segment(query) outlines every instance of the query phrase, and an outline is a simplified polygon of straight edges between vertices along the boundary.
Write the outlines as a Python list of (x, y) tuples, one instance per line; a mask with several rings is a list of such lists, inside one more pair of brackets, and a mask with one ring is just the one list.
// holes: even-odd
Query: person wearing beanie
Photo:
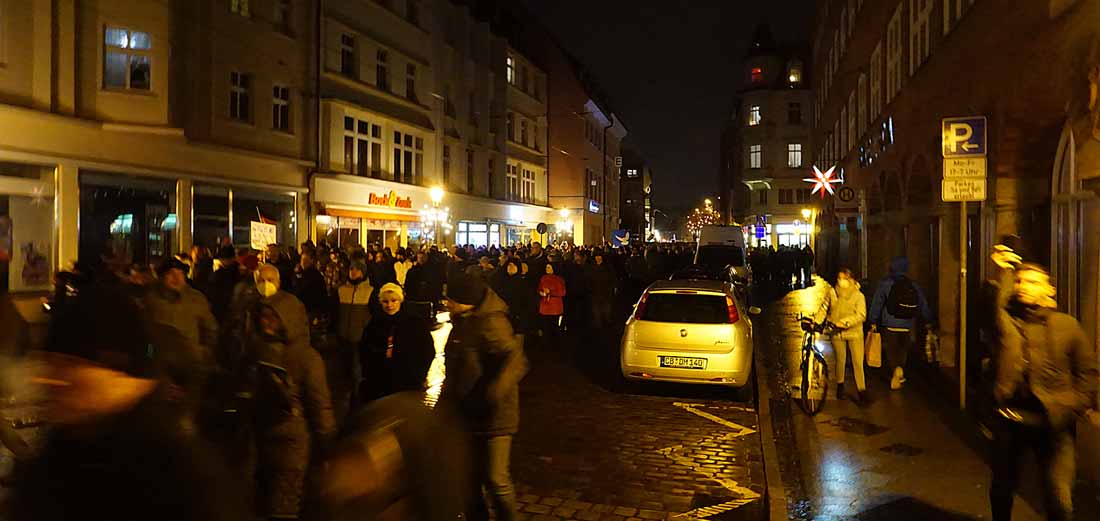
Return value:
[(523, 352), (523, 338), (515, 334), (509, 319), (509, 310), (504, 301), (479, 278), (455, 269), (448, 279), (446, 298), (453, 326), (445, 350), (447, 374), (439, 400), (440, 406), (452, 408), (459, 414), (472, 434), (472, 481), (469, 517), (476, 520), (489, 520), (486, 496), (491, 500), (496, 519), (504, 521), (516, 519), (516, 494), (510, 475), (510, 457), (512, 440), (519, 427), (519, 383), (527, 371), (527, 362)]
[(189, 266), (176, 258), (167, 258), (157, 268), (158, 280), (145, 295), (144, 302), (146, 317), (150, 325), (167, 327), (178, 331), (184, 340), (180, 345), (188, 352), (181, 353), (179, 359), (191, 360), (196, 375), (205, 373), (213, 359), (213, 355), (218, 339), (218, 325), (212, 313), (206, 297), (188, 284), (187, 277)]

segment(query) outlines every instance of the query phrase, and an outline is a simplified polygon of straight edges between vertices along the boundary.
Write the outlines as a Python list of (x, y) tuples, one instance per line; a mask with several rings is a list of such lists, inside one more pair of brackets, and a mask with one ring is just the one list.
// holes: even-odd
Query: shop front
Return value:
[(0, 295), (45, 291), (50, 289), (55, 261), (57, 234), (55, 220), (54, 185), (55, 166), (14, 163), (0, 163)]

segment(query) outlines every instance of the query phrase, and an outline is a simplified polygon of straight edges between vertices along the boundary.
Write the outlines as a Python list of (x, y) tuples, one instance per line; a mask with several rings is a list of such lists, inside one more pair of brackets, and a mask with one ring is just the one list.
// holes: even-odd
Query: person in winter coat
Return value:
[(423, 391), (426, 386), (427, 373), (436, 354), (431, 331), (431, 324), (426, 317), (419, 316), (414, 309), (403, 307), (404, 293), (398, 284), (390, 283), (379, 289), (380, 313), (375, 313), (363, 333), (359, 348), (363, 379), (360, 388), (360, 397), (365, 403), (395, 393), (406, 391)]
[(1019, 257), (1010, 250), (994, 252), (993, 261), (1002, 270), (997, 312), (997, 327), (994, 357), (995, 384), (993, 392), (999, 418), (994, 426), (993, 475), (990, 493), (993, 521), (1010, 521), (1024, 453), (1033, 449), (1039, 465), (1047, 519), (1066, 520), (1073, 518), (1072, 491), (1075, 479), (1075, 433), (1078, 417), (1095, 407), (1100, 374), (1096, 344), (1089, 340), (1076, 319), (1057, 310), (1055, 291), (1047, 271), (1037, 264), (1019, 263)]
[(375, 255), (375, 261), (372, 265), (371, 282), (375, 287), (381, 287), (388, 283), (397, 283), (397, 278), (395, 266), (395, 260), (385, 252), (377, 252)]
[(365, 264), (357, 261), (350, 266), (346, 283), (337, 289), (338, 304), (336, 318), (336, 334), (339, 344), (339, 355), (332, 358), (334, 363), (325, 363), (329, 368), (330, 383), (333, 387), (334, 408), (338, 418), (344, 418), (349, 411), (352, 396), (357, 390), (361, 376), (358, 349), (363, 333), (372, 317), (378, 310), (376, 290), (369, 281)]
[(288, 324), (278, 309), (261, 300), (250, 314), (252, 325), (247, 339), (249, 358), (255, 361), (259, 378), (255, 401), (257, 507), (260, 515), (270, 518), (296, 518), (300, 515), (305, 494), (306, 474), (312, 459), (319, 459), (335, 432), (336, 426), (323, 362), (318, 352), (306, 343), (290, 341)]
[(408, 271), (413, 267), (413, 261), (408, 256), (411, 254), (412, 250), (407, 250), (403, 248), (399, 248), (396, 253), (396, 261), (394, 265), (396, 281), (400, 286), (405, 287)]
[(566, 282), (561, 276), (555, 274), (555, 264), (546, 264), (545, 269), (545, 274), (541, 277), (537, 289), (539, 300), (540, 329), (545, 343), (551, 345), (558, 337), (560, 330), (561, 317), (564, 311), (564, 298), (566, 294)]
[(527, 333), (531, 327), (533, 308), (533, 303), (531, 286), (521, 273), (522, 267), (518, 259), (510, 258), (504, 265), (500, 272), (502, 276), (494, 289), (508, 306), (513, 327), (517, 333)]
[(819, 323), (827, 319), (835, 328), (830, 336), (830, 340), (836, 355), (837, 395), (838, 399), (843, 398), (847, 357), (850, 352), (858, 392), (856, 401), (861, 404), (865, 402), (866, 382), (864, 368), (864, 336), (863, 325), (866, 319), (866, 305), (864, 296), (849, 269), (843, 267), (838, 271), (836, 287), (829, 289), (819, 310), (815, 315), (814, 321)]
[(891, 262), (889, 275), (881, 281), (874, 294), (869, 315), (872, 330), (881, 332), (888, 367), (892, 369), (891, 389), (898, 390), (905, 383), (904, 370), (911, 349), (915, 342), (916, 323), (918, 318), (922, 318), (926, 325), (931, 323), (933, 318), (931, 309), (919, 285), (907, 277), (909, 263), (906, 257), (895, 257)]
[(310, 317), (316, 317), (327, 314), (330, 310), (328, 305), (326, 280), (316, 266), (315, 252), (307, 251), (301, 254), (300, 263), (295, 272), (295, 278), (292, 285), (292, 291), (305, 306), (306, 310)]
[(448, 278), (447, 300), (453, 326), (445, 351), (447, 372), (439, 402), (443, 406), (456, 410), (473, 436), (472, 457), (473, 476), (467, 517), (475, 521), (484, 521), (490, 519), (483, 488), (491, 499), (496, 520), (509, 521), (516, 519), (516, 496), (509, 469), (512, 439), (519, 426), (519, 382), (528, 371), (521, 338), (515, 335), (508, 318), (508, 308), (502, 300), (478, 278), (458, 271)]
[(618, 278), (611, 264), (606, 261), (607, 257), (603, 252), (598, 252), (594, 255), (595, 263), (590, 273), (591, 281), (591, 302), (592, 324), (594, 330), (598, 331), (611, 324), (614, 301), (617, 290), (617, 284)]
[(213, 262), (214, 269), (207, 292), (207, 296), (210, 302), (212, 313), (220, 325), (225, 321), (232, 298), (234, 289), (242, 278), (241, 270), (232, 247), (226, 247), (218, 251), (218, 258)]

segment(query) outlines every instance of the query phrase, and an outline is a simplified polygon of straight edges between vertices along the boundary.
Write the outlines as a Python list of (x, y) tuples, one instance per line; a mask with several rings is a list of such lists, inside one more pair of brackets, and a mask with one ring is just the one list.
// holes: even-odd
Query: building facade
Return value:
[[(940, 361), (950, 379), (966, 370), (971, 384), (979, 381), (981, 352), (976, 322), (968, 328), (968, 357), (959, 356), (959, 278), (962, 217), (958, 203), (941, 202), (943, 118), (982, 115), (987, 119), (987, 200), (969, 204), (965, 221), (968, 256), (968, 313), (972, 318), (983, 307), (978, 285), (992, 274), (989, 252), (999, 236), (1010, 232), (1023, 237), (1029, 258), (1050, 266), (1061, 308), (1079, 318), (1091, 339), (1098, 338), (1100, 243), (1088, 233), (1100, 218), (1093, 179), (1100, 170), (1100, 129), (1096, 96), (1100, 75), (1100, 30), (1093, 22), (1100, 17), (1100, 3), (1088, 1), (1058, 0), (993, 2), (988, 0), (818, 1), (818, 24), (814, 42), (815, 130), (821, 155), (847, 170), (846, 182), (860, 192), (856, 217), (832, 213), (821, 220), (831, 228), (829, 251), (817, 257), (834, 265), (859, 266), (865, 278), (883, 277), (890, 257), (903, 254), (910, 259), (911, 274), (926, 290), (937, 311), (941, 342)], [(1100, 453), (1094, 445), (1080, 455), (1089, 478), (1100, 478)], [(862, 238), (843, 244), (844, 226), (856, 221), (866, 224)], [(1085, 440), (1098, 437), (1093, 427), (1081, 425)]]
[(652, 172), (646, 161), (636, 150), (628, 146), (622, 149), (622, 164), (620, 182), (620, 203), (621, 229), (629, 233), (630, 242), (635, 243), (654, 240), (652, 193)]
[(727, 216), (733, 221), (747, 226), (748, 244), (755, 246), (803, 246), (813, 244), (815, 219), (821, 200), (804, 180), (811, 175), (814, 160), (810, 116), (812, 98), (805, 52), (798, 46), (778, 45), (765, 25), (756, 30), (744, 63), (743, 81), (736, 97), (734, 108), (723, 132), (723, 201), (732, 201), (732, 206), (720, 201), (720, 208), (732, 210)]

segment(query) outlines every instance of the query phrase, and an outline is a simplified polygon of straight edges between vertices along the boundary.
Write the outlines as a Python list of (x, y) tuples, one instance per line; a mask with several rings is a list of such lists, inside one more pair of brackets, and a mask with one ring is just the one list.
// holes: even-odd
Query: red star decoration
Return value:
[(843, 179), (833, 178), (833, 176), (836, 166), (831, 167), (823, 174), (816, 165), (813, 167), (814, 177), (810, 178), (805, 178), (802, 180), (815, 185), (811, 193), (812, 194), (820, 192), (823, 200), (827, 191), (830, 196), (836, 194), (832, 185), (842, 183)]

